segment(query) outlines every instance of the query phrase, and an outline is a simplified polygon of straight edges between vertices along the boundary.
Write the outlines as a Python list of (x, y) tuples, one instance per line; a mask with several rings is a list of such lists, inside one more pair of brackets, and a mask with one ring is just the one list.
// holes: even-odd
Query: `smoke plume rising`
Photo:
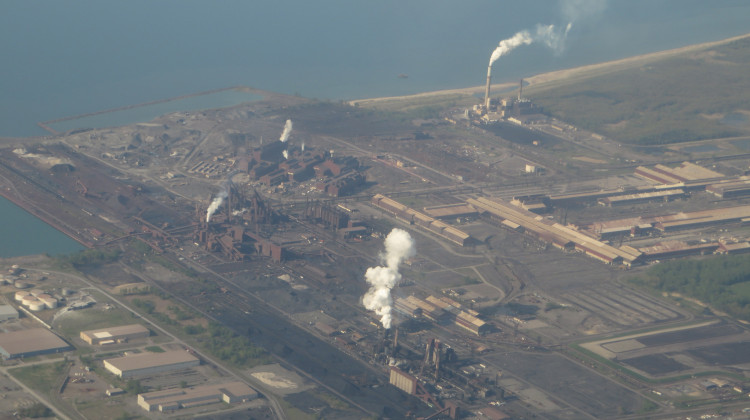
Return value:
[(210, 222), (210, 220), (213, 215), (220, 207), (228, 196), (231, 187), (232, 179), (237, 173), (236, 171), (229, 174), (226, 181), (223, 183), (220, 191), (217, 195), (212, 201), (208, 207), (206, 217), (206, 223)]
[(394, 228), (385, 239), (385, 251), (379, 257), (384, 266), (377, 266), (368, 268), (365, 274), (365, 279), (371, 287), (363, 297), (363, 304), (367, 309), (375, 312), (380, 318), (381, 323), (385, 329), (391, 328), (392, 317), (391, 313), (393, 301), (391, 295), (391, 289), (399, 283), (402, 277), (398, 271), (398, 267), (402, 261), (415, 255), (416, 251), (413, 238), (405, 230)]
[(602, 13), (606, 7), (607, 0), (561, 0), (559, 4), (562, 17), (568, 22), (564, 28), (553, 25), (537, 25), (534, 31), (523, 30), (517, 33), (512, 37), (501, 41), (496, 49), (492, 53), (489, 64), (491, 66), (498, 59), (520, 46), (540, 42), (552, 49), (555, 54), (560, 54), (564, 51), (566, 38), (574, 23), (580, 21), (596, 17)]
[(515, 34), (513, 37), (500, 41), (499, 45), (492, 53), (489, 64), (490, 66), (501, 57), (519, 46), (531, 44), (533, 41), (529, 32), (525, 30)]
[(210, 222), (210, 220), (213, 215), (219, 208), (227, 197), (228, 195), (228, 189), (223, 188), (212, 201), (209, 206), (207, 210), (206, 223)]
[(287, 119), (285, 124), (281, 135), (279, 140), (284, 143), (287, 142), (288, 139), (291, 133), (293, 126), (291, 119)]
[(288, 149), (284, 149), (282, 152), (283, 158), (287, 161), (289, 156)]
[(501, 57), (507, 54), (516, 48), (523, 45), (527, 45), (538, 42), (542, 43), (551, 49), (557, 54), (561, 53), (564, 48), (564, 43), (568, 33), (572, 26), (572, 21), (566, 25), (565, 29), (560, 29), (553, 25), (537, 25), (533, 33), (527, 30), (520, 31), (510, 38), (501, 41), (498, 46), (491, 55), (489, 64), (490, 66)]

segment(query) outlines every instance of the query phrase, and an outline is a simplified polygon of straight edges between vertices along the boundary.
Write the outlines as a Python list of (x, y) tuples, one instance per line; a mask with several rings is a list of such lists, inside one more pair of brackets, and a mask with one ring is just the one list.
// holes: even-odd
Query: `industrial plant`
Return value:
[[(550, 117), (524, 95), (525, 81), (505, 97), (492, 97), (492, 66), (516, 47), (536, 42), (553, 48), (567, 30), (548, 26), (502, 41), (490, 59), (483, 95), (470, 105), (451, 106), (437, 118), (400, 120), (369, 109), (252, 90), (264, 99), (224, 109), (168, 114), (148, 123), (109, 129), (74, 130), (40, 142), (0, 149), (1, 194), (82, 243), (89, 250), (42, 267), (11, 265), (1, 284), (7, 305), (0, 306), (0, 350), (7, 365), (22, 369), (30, 356), (58, 362), (64, 377), (52, 393), (70, 410), (115, 406), (142, 416), (217, 414), (225, 403), (249, 418), (278, 417), (282, 406), (321, 418), (485, 419), (490, 418), (632, 418), (642, 411), (669, 417), (685, 399), (711, 405), (719, 401), (744, 402), (748, 328), (680, 296), (671, 301), (629, 285), (626, 276), (668, 259), (750, 252), (750, 191), (745, 153), (737, 149), (718, 157), (669, 149), (653, 155)], [(707, 374), (719, 382), (701, 384)]]

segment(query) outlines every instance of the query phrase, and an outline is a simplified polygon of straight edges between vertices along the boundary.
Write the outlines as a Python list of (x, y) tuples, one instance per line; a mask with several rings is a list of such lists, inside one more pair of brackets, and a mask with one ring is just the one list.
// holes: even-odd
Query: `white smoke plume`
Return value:
[(284, 149), (286, 150), (283, 150), (282, 154), (284, 159), (287, 160), (288, 160), (289, 156), (288, 149)]
[(237, 172), (230, 173), (226, 181), (222, 185), (222, 187), (220, 191), (210, 204), (207, 210), (206, 219), (206, 223), (210, 222), (210, 220), (213, 215), (221, 206), (226, 198), (228, 197), (229, 191), (231, 187), (232, 179)]
[(380, 259), (384, 266), (377, 266), (368, 268), (365, 274), (365, 279), (371, 287), (363, 297), (363, 304), (367, 309), (375, 312), (380, 318), (381, 323), (385, 329), (391, 328), (392, 317), (391, 313), (393, 302), (391, 295), (391, 289), (399, 283), (402, 277), (398, 270), (400, 263), (406, 259), (416, 255), (416, 251), (413, 238), (405, 230), (394, 228), (385, 239), (385, 251), (380, 254)]
[(213, 200), (210, 204), (207, 210), (206, 223), (210, 222), (210, 220), (213, 215), (219, 208), (227, 197), (228, 195), (228, 190), (223, 188), (219, 193)]
[(499, 45), (492, 53), (489, 64), (490, 66), (501, 57), (516, 48), (522, 45), (527, 45), (532, 43), (533, 39), (528, 31), (524, 30), (515, 34), (513, 37), (500, 41)]
[(304, 153), (305, 149), (305, 145), (304, 140), (301, 144), (301, 152)]
[(279, 141), (286, 143), (291, 133), (293, 126), (291, 119), (287, 119), (285, 124), (281, 135)]
[(490, 66), (501, 57), (507, 54), (519, 46), (526, 45), (537, 42), (541, 42), (558, 54), (562, 53), (568, 33), (572, 26), (572, 21), (566, 25), (565, 29), (560, 29), (553, 25), (537, 25), (533, 33), (526, 30), (521, 31), (517, 33), (512, 37), (501, 41), (496, 49), (492, 53), (489, 64)]
[(237, 216), (246, 213), (248, 209), (247, 208), (243, 208), (240, 210), (236, 210), (232, 211), (232, 215), (235, 216)]
[(520, 46), (540, 42), (544, 44), (554, 51), (555, 54), (560, 54), (564, 51), (566, 38), (574, 23), (579, 21), (597, 17), (603, 12), (607, 4), (607, 0), (561, 0), (559, 4), (562, 16), (568, 23), (564, 28), (553, 25), (537, 25), (535, 31), (531, 32), (527, 30), (520, 31), (512, 37), (500, 42), (497, 48), (493, 52), (490, 59), (490, 67), (498, 59)]

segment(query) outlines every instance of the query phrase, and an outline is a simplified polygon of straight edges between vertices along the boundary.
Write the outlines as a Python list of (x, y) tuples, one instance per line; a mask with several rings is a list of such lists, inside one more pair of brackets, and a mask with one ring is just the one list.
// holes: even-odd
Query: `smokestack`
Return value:
[(519, 90), (518, 97), (518, 101), (521, 101), (522, 97), (523, 79), (523, 78), (520, 79)]
[(488, 67), (487, 72), (486, 86), (485, 93), (485, 108), (488, 112), (490, 105), (490, 96), (491, 74), (492, 66), (491, 63)]

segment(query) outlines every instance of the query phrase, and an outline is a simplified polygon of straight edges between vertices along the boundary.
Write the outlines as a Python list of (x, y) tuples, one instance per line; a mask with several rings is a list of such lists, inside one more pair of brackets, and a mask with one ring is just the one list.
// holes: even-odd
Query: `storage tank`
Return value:
[(56, 308), (58, 304), (57, 299), (47, 294), (42, 294), (37, 297), (40, 301), (44, 303), (47, 308), (52, 309)]
[(16, 280), (18, 281), (15, 281), (14, 285), (16, 288), (23, 289), (30, 287), (30, 286), (27, 282), (20, 280)]
[(27, 292), (23, 291), (17, 291), (15, 294), (15, 300), (20, 302), (21, 301), (26, 297), (31, 295)]
[(37, 299), (37, 300), (33, 302), (29, 305), (29, 309), (33, 311), (40, 311), (46, 308), (46, 307), (45, 303)]
[(33, 289), (29, 292), (32, 293), (30, 294), (37, 297), (45, 293), (44, 292), (44, 291), (40, 289)]
[(72, 289), (68, 288), (62, 288), (61, 292), (63, 296), (69, 296), (75, 293), (76, 292)]
[(27, 307), (31, 305), (32, 303), (40, 301), (37, 298), (29, 294), (29, 295), (26, 296), (22, 298), (22, 304)]

